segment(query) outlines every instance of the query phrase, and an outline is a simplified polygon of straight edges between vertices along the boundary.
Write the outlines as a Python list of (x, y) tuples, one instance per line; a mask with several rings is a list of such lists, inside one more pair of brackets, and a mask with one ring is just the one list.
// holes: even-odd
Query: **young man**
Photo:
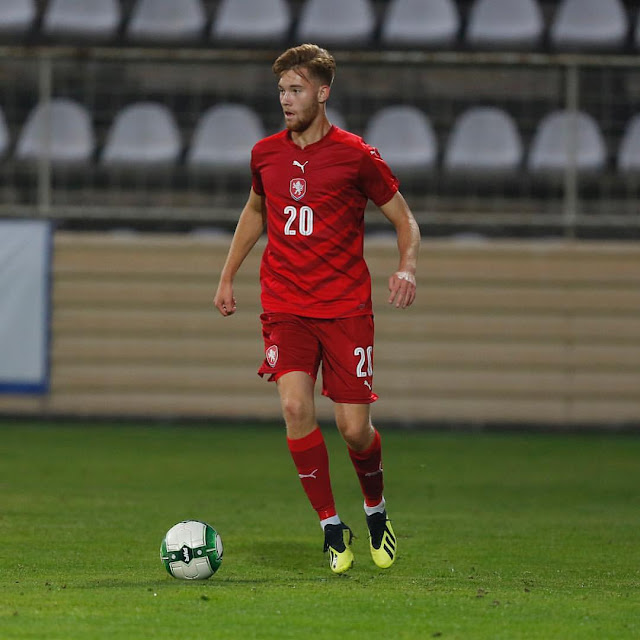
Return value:
[(321, 521), (331, 570), (340, 574), (353, 566), (352, 532), (338, 517), (331, 487), (327, 450), (315, 415), (314, 388), (319, 367), (322, 363), (323, 393), (334, 402), (336, 424), (346, 444), (362, 489), (372, 557), (377, 567), (388, 568), (396, 559), (397, 541), (387, 514), (383, 491), (383, 472), (380, 435), (371, 423), (370, 404), (378, 398), (373, 392), (373, 352), (374, 336), (370, 276), (363, 257), (364, 211), (370, 198), (396, 228), (399, 255), (399, 269), (389, 278), (389, 303), (402, 310), (412, 304), (415, 297), (415, 273), (420, 241), (419, 227), (398, 188), (398, 182), (375, 148), (368, 146), (361, 138), (332, 126), (325, 112), (335, 72), (335, 59), (324, 49), (309, 43), (286, 50), (273, 64), (287, 129), (258, 142), (251, 153), (252, 187), (236, 228), (213, 303), (225, 318), (236, 312), (233, 283), (236, 272), (267, 226), (267, 240), (260, 271), (263, 333), (266, 357), (258, 373), (277, 383), (287, 434), (287, 442), (305, 492)]

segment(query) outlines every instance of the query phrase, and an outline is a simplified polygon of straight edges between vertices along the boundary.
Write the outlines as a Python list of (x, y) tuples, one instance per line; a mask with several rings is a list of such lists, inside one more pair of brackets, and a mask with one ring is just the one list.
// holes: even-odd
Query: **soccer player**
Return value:
[(252, 185), (248, 200), (241, 213), (219, 281), (213, 304), (225, 318), (236, 312), (233, 277), (267, 226), (267, 242), (260, 269), (263, 335), (266, 355), (258, 373), (277, 383), (286, 429), (288, 446), (306, 495), (319, 517), (332, 572), (341, 573), (353, 566), (352, 531), (338, 516), (331, 487), (327, 449), (316, 418), (313, 394), (318, 370), (322, 365), (323, 394), (333, 400), (337, 427), (346, 444), (361, 487), (373, 561), (380, 569), (391, 566), (397, 555), (397, 540), (387, 514), (383, 490), (383, 471), (380, 435), (371, 423), (370, 404), (378, 398), (373, 391), (373, 356), (374, 334), (370, 275), (363, 256), (365, 206), (371, 199), (396, 229), (399, 260), (397, 271), (389, 277), (389, 303), (401, 310), (413, 304), (416, 289), (415, 274), (420, 241), (419, 227), (398, 188), (398, 181), (375, 149), (356, 136), (330, 124), (325, 111), (337, 65), (329, 52), (313, 44), (303, 44), (283, 52), (273, 63), (286, 129), (260, 141), (253, 147), (251, 159)]

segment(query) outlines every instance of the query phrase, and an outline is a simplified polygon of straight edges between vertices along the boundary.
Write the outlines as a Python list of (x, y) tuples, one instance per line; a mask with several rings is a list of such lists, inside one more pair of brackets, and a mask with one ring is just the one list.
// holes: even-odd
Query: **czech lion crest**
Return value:
[(278, 359), (278, 349), (277, 345), (271, 345), (266, 351), (266, 358), (267, 362), (271, 367), (275, 367)]
[(306, 193), (307, 187), (306, 180), (303, 178), (293, 178), (290, 182), (290, 194), (294, 200), (298, 201), (304, 197)]

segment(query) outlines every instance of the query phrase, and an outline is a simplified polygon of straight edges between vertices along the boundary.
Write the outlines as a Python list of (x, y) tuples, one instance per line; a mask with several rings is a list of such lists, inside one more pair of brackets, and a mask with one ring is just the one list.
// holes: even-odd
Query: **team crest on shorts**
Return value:
[(305, 178), (293, 178), (290, 182), (290, 193), (294, 200), (298, 201), (304, 197), (306, 193), (307, 188), (307, 184)]
[(266, 351), (266, 358), (267, 362), (271, 367), (275, 367), (278, 359), (278, 349), (277, 345), (271, 345)]

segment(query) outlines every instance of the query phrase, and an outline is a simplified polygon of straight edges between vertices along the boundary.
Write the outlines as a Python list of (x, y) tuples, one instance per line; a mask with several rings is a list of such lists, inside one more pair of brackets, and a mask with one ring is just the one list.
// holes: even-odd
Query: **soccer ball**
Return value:
[(222, 563), (223, 551), (223, 546), (221, 538), (216, 530), (205, 522), (194, 520), (186, 520), (175, 525), (168, 530), (161, 544), (160, 553), (161, 559), (168, 573), (177, 579), (192, 580), (202, 580), (211, 577), (218, 569)]

